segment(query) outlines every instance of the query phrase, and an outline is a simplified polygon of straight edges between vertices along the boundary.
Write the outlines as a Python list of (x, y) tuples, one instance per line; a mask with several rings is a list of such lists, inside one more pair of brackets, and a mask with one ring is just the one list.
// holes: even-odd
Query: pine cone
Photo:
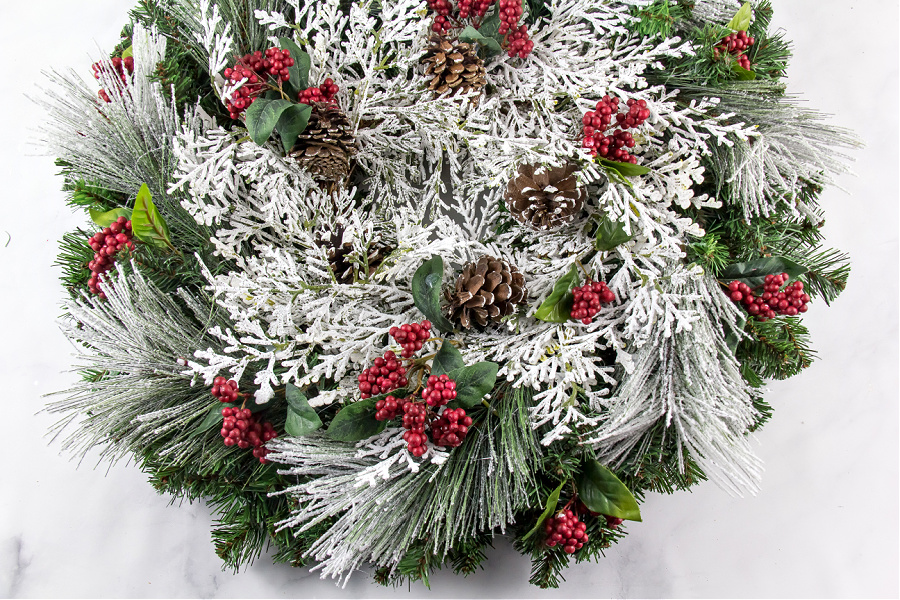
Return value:
[(312, 103), (312, 110), (307, 127), (299, 136), (291, 152), (292, 156), (318, 180), (333, 181), (341, 181), (349, 175), (350, 159), (356, 153), (355, 140), (351, 132), (352, 126), (344, 112), (337, 105), (326, 103)]
[[(361, 265), (351, 260), (351, 255), (354, 251), (353, 244), (343, 242), (344, 228), (338, 224), (334, 229), (329, 237), (320, 239), (318, 245), (325, 247), (330, 267), (338, 283), (345, 284), (351, 284), (361, 278), (360, 273)], [(389, 245), (377, 240), (369, 244), (367, 260), (368, 272), (366, 276), (370, 275), (376, 271), (386, 258), (394, 249)]]
[(563, 167), (542, 168), (538, 165), (524, 164), (519, 167), (517, 176), (509, 181), (504, 197), (505, 202), (512, 216), (522, 224), (538, 230), (549, 230), (571, 222), (582, 208), (586, 195), (586, 190), (578, 185), (577, 179), (574, 174), (578, 167), (571, 163)]
[(525, 303), (527, 294), (524, 277), (514, 266), (505, 261), (484, 255), (475, 263), (468, 263), (457, 280), (454, 294), (446, 291), (446, 296), (450, 303), (448, 313), (451, 320), (459, 322), (464, 328), (469, 328), (473, 322), (480, 326), (485, 326), (490, 322), (498, 322), (515, 311), (515, 305)]
[(431, 78), (428, 89), (433, 91), (436, 98), (445, 94), (452, 96), (460, 92), (465, 93), (471, 90), (480, 90), (486, 83), (486, 72), (484, 68), (482, 59), (478, 56), (472, 44), (455, 41), (451, 41), (441, 35), (432, 35), (429, 41), (429, 47), (420, 62), (426, 66), (425, 74)]

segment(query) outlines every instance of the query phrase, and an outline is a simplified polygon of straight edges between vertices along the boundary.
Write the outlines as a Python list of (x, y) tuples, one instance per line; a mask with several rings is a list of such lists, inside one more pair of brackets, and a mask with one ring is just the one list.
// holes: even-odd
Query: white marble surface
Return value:
[(3, 439), (0, 523), (0, 597), (132, 597), (380, 597), (411, 596), (460, 597), (865, 597), (898, 595), (898, 370), (897, 1), (783, 0), (776, 2), (776, 21), (798, 46), (790, 72), (790, 89), (865, 138), (869, 146), (856, 153), (858, 176), (840, 179), (848, 194), (831, 188), (823, 195), (829, 242), (853, 254), (854, 268), (849, 289), (830, 309), (817, 302), (806, 316), (820, 359), (800, 377), (771, 386), (769, 400), (775, 407), (775, 419), (757, 437), (767, 470), (759, 496), (734, 500), (710, 484), (673, 497), (651, 497), (643, 509), (644, 520), (598, 564), (575, 565), (558, 591), (543, 592), (527, 585), (528, 561), (499, 539), (485, 570), (464, 580), (443, 572), (433, 578), (431, 593), (417, 585), (410, 591), (379, 588), (360, 574), (343, 590), (302, 570), (273, 565), (265, 558), (238, 575), (222, 571), (209, 541), (210, 514), (204, 505), (169, 506), (167, 498), (156, 495), (136, 468), (125, 464), (96, 467), (90, 458), (79, 467), (43, 436), (53, 419), (41, 413), (42, 395), (64, 388), (73, 376), (65, 373), (72, 350), (53, 324), (61, 297), (53, 267), (56, 239), (82, 220), (65, 208), (52, 162), (25, 144), (41, 113), (23, 94), (34, 94), (41, 67), (74, 68), (89, 76), (91, 59), (114, 44), (131, 0), (0, 2), (0, 42), (4, 54), (0, 111), (5, 123), (2, 147), (3, 199), (0, 203), (0, 309)]

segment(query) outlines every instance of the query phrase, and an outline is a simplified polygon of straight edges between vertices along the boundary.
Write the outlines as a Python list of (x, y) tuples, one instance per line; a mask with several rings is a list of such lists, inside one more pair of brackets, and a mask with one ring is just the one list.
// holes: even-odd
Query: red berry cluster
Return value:
[[(635, 144), (632, 134), (626, 130), (641, 126), (650, 115), (646, 100), (629, 99), (626, 103), (627, 111), (619, 113), (619, 99), (606, 95), (595, 105), (595, 111), (588, 111), (583, 117), (583, 147), (589, 150), (592, 156), (600, 156), (610, 160), (635, 164), (638, 160), (625, 148), (633, 148)], [(612, 133), (606, 134), (614, 118), (619, 129)]]
[[(436, 14), (431, 30), (444, 35), (452, 29), (465, 27), (467, 19), (474, 28), (479, 28), (488, 9), (494, 4), (496, 0), (456, 0), (457, 15), (453, 15), (454, 7), (450, 0), (427, 0), (429, 9)], [(533, 51), (534, 43), (529, 38), (527, 25), (518, 23), (523, 14), (522, 0), (498, 0), (497, 5), (499, 21), (499, 34), (505, 36), (505, 46), (509, 56), (525, 58)]]
[(114, 256), (126, 246), (129, 250), (134, 250), (134, 244), (132, 240), (131, 221), (122, 216), (109, 226), (88, 239), (88, 244), (95, 252), (93, 259), (87, 264), (91, 272), (91, 276), (88, 281), (89, 290), (94, 294), (98, 294), (101, 298), (105, 299), (107, 295), (99, 289), (99, 275), (110, 270), (114, 262)]
[(456, 383), (445, 374), (440, 376), (429, 376), (426, 388), (421, 395), (425, 402), (415, 401), (411, 398), (401, 399), (390, 396), (376, 402), (376, 420), (382, 421), (391, 420), (402, 414), (402, 425), (406, 430), (402, 436), (410, 453), (417, 457), (422, 456), (427, 449), (428, 436), (425, 429), (429, 427), (433, 445), (445, 447), (456, 447), (460, 445), (473, 421), (462, 408), (452, 409), (446, 408), (439, 415), (438, 410), (456, 397)]
[[(125, 72), (127, 71), (129, 75), (134, 73), (134, 61), (133, 57), (119, 58), (121, 57), (113, 57), (110, 61), (93, 63), (92, 68), (94, 77), (99, 80), (102, 72), (109, 72), (110, 69), (118, 75), (123, 85), (127, 85), (128, 79)], [(111, 99), (105, 89), (100, 89), (98, 93), (99, 97), (107, 103), (111, 103)]]
[(225, 69), (224, 76), (235, 84), (245, 80), (244, 84), (232, 93), (231, 99), (227, 106), (231, 119), (237, 119), (255, 100), (268, 87), (266, 81), (270, 77), (279, 84), (290, 79), (289, 68), (294, 65), (294, 60), (287, 49), (281, 49), (273, 47), (268, 49), (264, 52), (258, 51), (244, 55), (237, 60), (234, 66)]
[(426, 389), (422, 393), (422, 397), (430, 407), (435, 408), (444, 406), (457, 397), (456, 384), (446, 373), (439, 376), (430, 376), (427, 381)]
[(431, 322), (424, 319), (421, 323), (404, 324), (399, 327), (393, 327), (389, 329), (389, 334), (396, 342), (402, 346), (403, 350), (401, 354), (402, 358), (411, 358), (415, 352), (421, 349), (424, 341), (430, 338)]
[(397, 359), (396, 355), (391, 351), (386, 351), (383, 357), (375, 358), (373, 365), (362, 372), (358, 377), (358, 386), (363, 399), (382, 394), (400, 388), (405, 387), (408, 383), (406, 376), (406, 370)]
[(316, 102), (334, 103), (334, 97), (341, 89), (337, 86), (331, 78), (327, 78), (320, 86), (307, 88), (300, 93), (298, 99), (299, 103), (309, 104)]
[(790, 277), (786, 272), (779, 275), (766, 275), (763, 286), (763, 293), (758, 295), (744, 282), (732, 281), (728, 286), (730, 299), (737, 303), (743, 303), (749, 315), (756, 316), (761, 322), (773, 318), (777, 315), (795, 316), (801, 313), (807, 312), (810, 296), (804, 292), (804, 286), (802, 282), (796, 281), (781, 290), (781, 286), (787, 282)]
[(263, 463), (269, 462), (264, 457), (269, 453), (263, 444), (278, 436), (270, 422), (259, 423), (249, 409), (233, 407), (222, 408), (223, 424), (220, 432), (226, 446), (237, 446), (242, 449), (253, 447), (253, 455)]
[(588, 540), (585, 523), (580, 521), (576, 513), (568, 509), (559, 512), (555, 517), (548, 518), (545, 527), (546, 545), (550, 547), (561, 545), (565, 553), (572, 554), (582, 547)]
[(465, 410), (461, 408), (455, 409), (445, 409), (439, 417), (431, 423), (431, 432), (435, 446), (450, 447), (456, 447), (460, 445), (468, 432), (468, 428), (472, 425), (472, 421), (471, 417), (467, 416)]
[(389, 394), (385, 399), (376, 401), (376, 412), (375, 416), (376, 420), (381, 421), (393, 420), (403, 412), (406, 404), (409, 400), (404, 398), (399, 399)]
[(221, 402), (232, 403), (237, 402), (239, 395), (238, 383), (234, 380), (226, 380), (225, 377), (218, 376), (214, 380), (211, 392), (214, 397), (218, 398)]
[(466, 19), (473, 15), (477, 17), (483, 17), (495, 0), (458, 0), (459, 16), (460, 19)]
[(599, 311), (602, 304), (607, 304), (614, 301), (615, 297), (605, 282), (597, 282), (589, 280), (582, 286), (573, 289), (574, 303), (570, 315), (573, 320), (580, 320), (584, 324), (590, 324), (593, 318)]
[(744, 53), (748, 48), (754, 44), (755, 39), (749, 36), (745, 30), (740, 31), (725, 36), (714, 49), (714, 58), (717, 59), (724, 53), (728, 53), (736, 55), (740, 66), (747, 70), (751, 70), (751, 64), (749, 59)]
[(403, 406), (403, 410), (404, 414), (402, 420), (403, 427), (407, 430), (402, 437), (407, 443), (408, 450), (413, 456), (420, 457), (424, 454), (427, 448), (427, 437), (425, 433), (426, 422), (428, 414), (425, 404), (421, 402), (407, 401)]

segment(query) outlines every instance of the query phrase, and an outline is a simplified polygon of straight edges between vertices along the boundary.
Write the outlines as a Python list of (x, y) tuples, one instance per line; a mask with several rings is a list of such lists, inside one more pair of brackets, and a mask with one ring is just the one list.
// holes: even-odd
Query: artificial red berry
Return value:
[(593, 318), (599, 311), (603, 303), (607, 304), (615, 300), (615, 297), (605, 282), (596, 282), (592, 280), (588, 280), (583, 286), (577, 287), (572, 290), (574, 301), (570, 316), (574, 320), (579, 320), (584, 324), (590, 324)]
[(580, 521), (578, 515), (571, 510), (562, 510), (554, 516), (548, 518), (544, 527), (545, 543), (549, 547), (561, 546), (566, 554), (573, 554), (589, 541), (586, 531), (586, 524)]
[(387, 393), (397, 389), (406, 387), (408, 382), (405, 369), (392, 351), (386, 351), (383, 357), (376, 358), (372, 366), (364, 370), (358, 377), (358, 387), (363, 399)]
[(99, 287), (99, 275), (110, 270), (114, 263), (114, 257), (124, 249), (133, 250), (134, 246), (132, 241), (131, 222), (121, 215), (114, 223), (87, 239), (87, 243), (95, 253), (93, 259), (87, 264), (91, 274), (88, 280), (88, 287), (91, 293), (99, 295), (102, 299), (106, 297)]
[(384, 399), (376, 401), (376, 412), (375, 416), (376, 420), (381, 421), (392, 420), (401, 414), (405, 405), (411, 399), (399, 399), (389, 395)]
[(725, 36), (714, 48), (713, 53), (714, 58), (718, 59), (727, 54), (731, 54), (735, 56), (738, 62), (739, 66), (747, 70), (751, 70), (752, 65), (745, 53), (755, 42), (754, 38), (748, 35), (746, 31), (742, 30)]
[[(231, 99), (226, 103), (231, 118), (236, 119), (264, 92), (268, 89), (277, 87), (290, 79), (289, 68), (295, 64), (289, 50), (272, 47), (262, 52), (258, 51), (241, 56), (233, 66), (225, 69), (223, 73), (225, 78), (233, 84), (243, 83), (240, 87), (232, 92)], [(268, 83), (271, 78), (272, 83)]]
[(226, 446), (237, 446), (243, 449), (253, 447), (253, 456), (259, 459), (260, 463), (267, 463), (265, 456), (269, 453), (264, 444), (278, 436), (270, 422), (259, 423), (249, 409), (243, 409), (235, 407), (227, 407), (222, 409), (223, 423), (220, 433)]
[(422, 348), (423, 342), (431, 337), (430, 331), (431, 327), (430, 321), (425, 320), (420, 323), (404, 324), (399, 327), (393, 327), (389, 330), (389, 334), (396, 342), (402, 346), (403, 350), (401, 354), (402, 358), (409, 358)]
[(221, 402), (232, 403), (238, 401), (239, 391), (237, 382), (233, 380), (225, 380), (225, 377), (215, 377), (211, 391), (212, 395), (218, 398)]
[(766, 275), (761, 286), (763, 293), (756, 294), (746, 283), (733, 281), (728, 284), (728, 296), (732, 301), (743, 304), (749, 314), (762, 321), (776, 317), (777, 315), (794, 316), (807, 311), (810, 298), (808, 294), (804, 293), (804, 284), (798, 280), (781, 288), (790, 278), (788, 273)]
[(423, 455), (427, 449), (427, 438), (425, 431), (427, 412), (425, 403), (409, 401), (404, 404), (403, 409), (404, 413), (402, 421), (402, 425), (407, 431), (403, 433), (403, 438), (407, 443), (408, 451), (414, 456), (419, 457)]
[[(631, 132), (626, 130), (640, 127), (651, 114), (645, 100), (628, 99), (626, 112), (619, 112), (620, 102), (618, 98), (607, 95), (597, 102), (594, 111), (589, 111), (582, 117), (583, 133), (582, 146), (594, 156), (600, 156), (609, 160), (636, 164), (637, 160), (627, 149), (635, 147), (635, 141)], [(606, 133), (614, 120), (619, 129), (611, 133)]]
[(461, 444), (472, 424), (472, 419), (468, 416), (463, 408), (449, 409), (444, 410), (440, 417), (431, 423), (431, 428), (432, 440), (436, 446), (449, 447), (456, 447)]
[(450, 378), (446, 373), (439, 376), (430, 376), (427, 381), (426, 389), (422, 392), (422, 397), (431, 408), (438, 408), (445, 405), (457, 397), (456, 387), (456, 382)]

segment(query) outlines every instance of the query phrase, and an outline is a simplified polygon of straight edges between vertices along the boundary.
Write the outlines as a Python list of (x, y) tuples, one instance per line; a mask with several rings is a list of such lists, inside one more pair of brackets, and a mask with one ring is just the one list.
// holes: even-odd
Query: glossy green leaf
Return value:
[(314, 409), (310, 406), (307, 398), (297, 387), (289, 383), (286, 386), (286, 399), (288, 403), (288, 408), (285, 426), (285, 430), (288, 435), (299, 437), (307, 435), (317, 430), (322, 427), (322, 422)]
[[(459, 35), (459, 41), (467, 43), (477, 43), (486, 50), (484, 51), (488, 56), (501, 53), (502, 49), (501, 45), (495, 38), (485, 35), (480, 31), (471, 26), (467, 26)], [(482, 29), (488, 24), (487, 21), (482, 25)], [(499, 28), (499, 17), (497, 20), (497, 28)]]
[(257, 98), (254, 102), (245, 112), (244, 120), (252, 140), (259, 145), (264, 144), (270, 137), (284, 112), (295, 104), (287, 100), (281, 99), (272, 100), (264, 98)]
[(443, 340), (440, 348), (434, 357), (431, 369), (431, 374), (436, 375), (449, 374), (453, 371), (465, 367), (464, 361), (458, 349), (447, 340)]
[(124, 49), (121, 54), (121, 58), (124, 59), (129, 57), (133, 57), (133, 45), (130, 45), (130, 46)]
[(756, 79), (756, 73), (752, 71), (746, 69), (735, 63), (732, 67), (733, 72), (736, 74), (739, 80), (751, 81)]
[(652, 171), (648, 168), (640, 165), (610, 160), (599, 156), (596, 159), (598, 163), (609, 169), (611, 169), (623, 176), (629, 177), (633, 177), (646, 174)]
[(291, 38), (285, 37), (279, 37), (279, 43), (281, 48), (289, 50), (294, 61), (294, 65), (288, 69), (290, 76), (288, 82), (295, 92), (295, 95), (309, 87), (308, 81), (311, 62), (309, 55), (301, 49)]
[(750, 25), (752, 17), (752, 7), (750, 2), (745, 2), (737, 12), (730, 22), (725, 26), (734, 31), (739, 31), (743, 30), (746, 31)]
[(571, 312), (574, 301), (573, 295), (570, 290), (579, 283), (579, 274), (577, 265), (573, 264), (569, 271), (556, 282), (550, 295), (540, 306), (534, 315), (537, 319), (548, 322), (562, 323), (570, 320)]
[(168, 226), (154, 204), (148, 186), (143, 183), (137, 195), (131, 217), (133, 236), (141, 241), (162, 248), (173, 248), (170, 238)]
[(602, 251), (609, 251), (622, 244), (630, 240), (633, 237), (625, 231), (623, 223), (604, 217), (600, 222), (595, 237), (595, 249)]
[(589, 460), (584, 463), (582, 472), (577, 482), (578, 494), (580, 500), (593, 512), (617, 518), (636, 521), (641, 521), (640, 510), (637, 501), (631, 492), (615, 475), (612, 471), (595, 460)]
[(326, 431), (327, 436), (338, 441), (353, 442), (366, 439), (383, 431), (387, 425), (387, 421), (379, 421), (375, 419), (375, 408), (376, 398), (370, 398), (347, 405), (338, 412)]
[(788, 259), (781, 257), (767, 257), (743, 263), (738, 263), (727, 266), (722, 272), (719, 279), (726, 282), (734, 280), (743, 282), (752, 288), (762, 285), (766, 275), (773, 274), (788, 273), (792, 279), (807, 272), (806, 268)]
[(276, 130), (281, 138), (285, 154), (289, 153), (293, 147), (299, 135), (306, 129), (312, 109), (312, 106), (304, 104), (294, 104), (284, 110), (276, 126)]
[(441, 310), (441, 291), (443, 276), (443, 259), (437, 255), (433, 255), (430, 259), (425, 261), (414, 274), (411, 285), (411, 290), (416, 307), (426, 316), (437, 329), (444, 331), (451, 331), (453, 327), (452, 323), (444, 316)]
[(480, 404), (485, 395), (491, 392), (496, 382), (499, 365), (492, 362), (485, 361), (455, 369), (449, 373), (449, 377), (455, 381), (457, 394), (455, 401), (459, 406), (467, 409)]
[(559, 485), (548, 497), (545, 506), (544, 510), (537, 521), (535, 525), (522, 539), (526, 540), (542, 529), (546, 521), (553, 513), (555, 511), (558, 504), (561, 491), (565, 483), (565, 479)]
[(121, 216), (125, 216), (127, 220), (131, 218), (132, 211), (126, 208), (116, 208), (106, 212), (97, 211), (93, 209), (89, 209), (91, 219), (94, 223), (103, 228), (107, 227)]

